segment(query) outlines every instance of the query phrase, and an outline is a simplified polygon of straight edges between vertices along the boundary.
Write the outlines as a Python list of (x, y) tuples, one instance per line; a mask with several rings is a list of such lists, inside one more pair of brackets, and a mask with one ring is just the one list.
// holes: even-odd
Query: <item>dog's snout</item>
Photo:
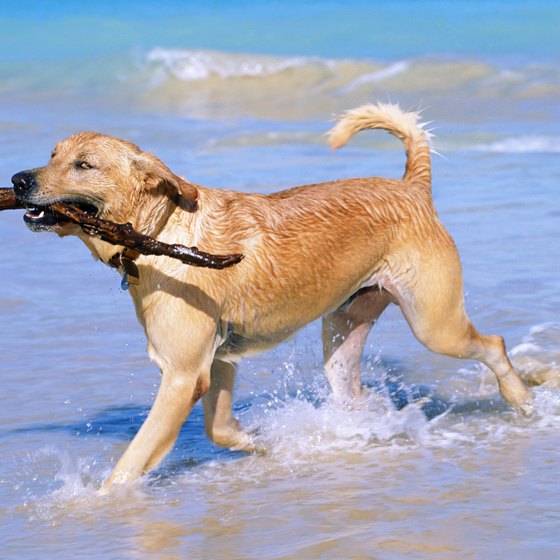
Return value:
[(34, 174), (28, 171), (22, 171), (12, 176), (11, 180), (14, 187), (14, 192), (18, 195), (22, 196), (27, 194), (31, 191), (36, 188), (37, 184)]

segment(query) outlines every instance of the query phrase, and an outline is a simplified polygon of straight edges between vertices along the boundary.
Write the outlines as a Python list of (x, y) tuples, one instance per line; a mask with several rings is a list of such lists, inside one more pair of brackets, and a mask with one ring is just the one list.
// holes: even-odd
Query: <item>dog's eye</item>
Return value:
[(87, 162), (82, 160), (79, 160), (75, 162), (75, 167), (79, 169), (87, 170), (95, 168), (94, 167), (94, 166)]

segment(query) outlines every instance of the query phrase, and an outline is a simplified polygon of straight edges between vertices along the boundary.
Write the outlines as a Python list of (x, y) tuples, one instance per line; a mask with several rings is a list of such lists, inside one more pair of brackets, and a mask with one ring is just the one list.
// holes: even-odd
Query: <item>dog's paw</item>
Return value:
[(523, 381), (529, 386), (538, 386), (546, 383), (553, 388), (560, 388), (560, 367), (546, 364), (535, 358), (528, 356), (520, 356), (515, 359), (514, 363)]
[(514, 409), (518, 411), (525, 416), (530, 416), (532, 415), (534, 411), (533, 400), (531, 399), (527, 401), (526, 401), (514, 406)]
[(258, 430), (247, 432), (240, 429), (236, 434), (237, 442), (229, 449), (262, 455), (267, 454), (267, 450), (263, 443), (259, 441), (257, 437), (258, 433)]

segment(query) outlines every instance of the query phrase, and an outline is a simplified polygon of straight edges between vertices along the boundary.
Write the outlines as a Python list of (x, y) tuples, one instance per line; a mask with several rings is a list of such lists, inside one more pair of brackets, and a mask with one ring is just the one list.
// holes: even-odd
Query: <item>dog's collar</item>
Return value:
[(111, 267), (122, 271), (123, 277), (122, 275), (121, 288), (127, 291), (130, 285), (137, 285), (140, 281), (138, 268), (134, 261), (136, 260), (141, 253), (136, 250), (126, 248), (121, 252), (117, 252), (108, 260), (106, 264)]

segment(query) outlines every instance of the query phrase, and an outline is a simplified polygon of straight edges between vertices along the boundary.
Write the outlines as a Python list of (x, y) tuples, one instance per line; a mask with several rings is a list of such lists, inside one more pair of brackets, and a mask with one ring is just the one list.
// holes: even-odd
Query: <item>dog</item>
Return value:
[[(24, 218), (30, 229), (80, 237), (95, 258), (118, 268), (124, 276), (133, 266), (138, 276), (130, 288), (137, 315), (147, 335), (149, 356), (162, 370), (161, 384), (149, 415), (101, 489), (135, 480), (157, 466), (172, 447), (195, 402), (203, 400), (206, 434), (217, 445), (252, 452), (256, 444), (232, 416), (232, 392), (238, 360), (274, 347), (314, 320), (321, 317), (325, 372), (336, 400), (351, 404), (360, 394), (361, 354), (372, 325), (391, 302), (398, 305), (417, 339), (435, 353), (482, 362), (495, 373), (502, 397), (514, 408), (530, 413), (532, 393), (508, 361), (502, 336), (479, 334), (465, 313), (461, 266), (456, 246), (437, 216), (432, 199), (430, 136), (416, 113), (407, 113), (394, 104), (369, 104), (344, 113), (328, 135), (332, 148), (342, 147), (354, 134), (367, 129), (385, 129), (403, 142), (407, 157), (403, 179), (355, 178), (302, 186), (266, 195), (207, 188), (188, 181), (172, 172), (161, 160), (128, 141), (92, 132), (77, 133), (57, 144), (47, 165), (12, 176), (15, 196), (29, 208)], [(246, 257), (237, 265), (222, 271), (191, 267), (167, 257), (135, 255), (83, 232), (80, 228), (49, 211), (49, 205), (59, 201), (71, 203), (99, 217), (119, 223), (130, 222), (136, 230), (164, 242), (196, 246), (213, 253), (243, 253)]]

